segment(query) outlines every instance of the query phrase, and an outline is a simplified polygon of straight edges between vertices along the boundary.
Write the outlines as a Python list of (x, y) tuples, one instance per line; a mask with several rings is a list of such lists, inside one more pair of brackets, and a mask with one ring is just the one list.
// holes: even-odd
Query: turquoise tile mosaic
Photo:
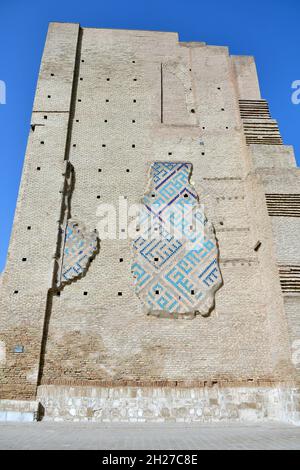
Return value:
[(64, 245), (62, 265), (60, 277), (60, 284), (66, 283), (82, 275), (88, 267), (88, 264), (91, 259), (96, 253), (98, 249), (98, 240), (96, 231), (87, 233), (85, 227), (81, 225), (76, 221), (69, 219), (65, 227), (64, 234)]
[(137, 230), (137, 236), (133, 241), (134, 254), (132, 268), (136, 293), (140, 299), (147, 313), (157, 315), (175, 317), (179, 315), (194, 315), (198, 312), (206, 316), (214, 306), (214, 297), (215, 293), (222, 283), (221, 275), (218, 264), (218, 250), (213, 227), (205, 216), (203, 207), (199, 202), (194, 186), (190, 182), (190, 176), (192, 172), (192, 164), (187, 162), (154, 162), (150, 169), (150, 186), (143, 198), (143, 207), (140, 214)]

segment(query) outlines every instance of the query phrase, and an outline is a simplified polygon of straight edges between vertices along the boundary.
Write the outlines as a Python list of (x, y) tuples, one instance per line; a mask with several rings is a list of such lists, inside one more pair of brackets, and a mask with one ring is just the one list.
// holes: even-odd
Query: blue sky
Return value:
[(53, 0), (44, 2), (35, 0), (0, 0), (0, 79), (6, 83), (6, 105), (0, 104), (0, 157), (1, 161), (0, 184), (0, 272), (4, 267), (17, 196), (29, 129), (31, 112), (38, 71), (49, 21), (77, 22), (86, 27), (157, 30), (178, 32), (181, 41), (203, 41), (213, 45), (228, 45), (232, 54), (255, 55), (263, 98), (269, 101), (272, 116), (278, 120), (280, 128), (285, 144), (294, 145), (298, 164), (300, 164), (300, 105), (291, 104), (291, 85), (294, 80), (300, 80), (299, 32), (300, 8), (300, 0), (253, 0), (246, 2), (239, 0), (104, 0)]

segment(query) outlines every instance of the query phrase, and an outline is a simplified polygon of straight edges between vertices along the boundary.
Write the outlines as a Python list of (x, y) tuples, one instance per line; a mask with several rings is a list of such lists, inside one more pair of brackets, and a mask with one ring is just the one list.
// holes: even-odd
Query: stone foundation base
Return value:
[(275, 420), (300, 425), (300, 389), (285, 386), (271, 387), (231, 387), (221, 388), (217, 386), (201, 388), (192, 388), (164, 387), (160, 388), (136, 387), (75, 387), (48, 385), (38, 387), (38, 399), (41, 403), (45, 420), (64, 421), (135, 422), (205, 422), (230, 421), (250, 421)]
[(38, 419), (39, 409), (39, 405), (38, 401), (31, 401), (9, 400), (0, 400), (0, 422), (30, 422), (34, 421)]

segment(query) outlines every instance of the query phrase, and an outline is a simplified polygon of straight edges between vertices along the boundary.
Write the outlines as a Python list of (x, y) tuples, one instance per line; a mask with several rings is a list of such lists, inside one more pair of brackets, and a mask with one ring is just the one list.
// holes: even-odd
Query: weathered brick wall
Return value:
[[(77, 25), (69, 25), (51, 24), (49, 30), (38, 82), (22, 178), (7, 261), (1, 289), (0, 320), (0, 338), (5, 344), (6, 360), (0, 370), (1, 377), (0, 398), (32, 398), (35, 393), (39, 368), (42, 339), (48, 291), (52, 283), (53, 259), (56, 249), (62, 197), (61, 191), (64, 179), (66, 149), (77, 40), (79, 29)], [(16, 346), (22, 346), (23, 352), (14, 352)]]
[[(41, 384), (160, 383), (202, 383), (213, 380), (236, 382), (257, 379), (272, 381), (288, 379), (293, 374), (283, 298), (281, 293), (271, 225), (265, 202), (264, 189), (253, 165), (253, 160), (246, 143), (239, 111), (239, 99), (260, 99), (254, 61), (250, 58), (230, 57), (226, 47), (207, 46), (203, 43), (180, 43), (176, 33), (82, 29), (75, 62), (78, 34), (78, 25), (51, 24), (39, 81), (34, 117), (44, 124), (31, 133), (7, 267), (4, 277), (1, 313), (1, 336), (7, 344), (8, 357), (4, 374), (3, 398), (22, 395), (21, 391), (14, 392), (16, 384), (28, 384), (30, 394), (35, 386), (42, 342)], [(132, 254), (129, 240), (101, 240), (100, 250), (83, 278), (66, 286), (59, 295), (51, 296), (42, 340), (46, 301), (52, 270), (52, 258), (55, 251), (61, 197), (59, 190), (63, 180), (61, 175), (65, 156), (71, 161), (75, 172), (75, 184), (71, 202), (71, 216), (91, 229), (98, 228), (97, 206), (101, 203), (118, 204), (119, 196), (126, 196), (128, 204), (140, 202), (147, 185), (147, 171), (150, 163), (157, 160), (186, 161), (193, 163), (192, 179), (208, 217), (215, 226), (220, 252), (220, 266), (224, 283), (216, 296), (216, 308), (207, 319), (199, 316), (190, 321), (146, 317), (135, 294), (130, 269)], [(24, 354), (15, 355), (10, 352), (15, 342), (26, 345)], [(263, 241), (260, 250), (253, 251), (258, 240)], [(70, 98), (75, 68), (75, 91)], [(28, 260), (24, 265), (19, 259), (27, 255)]]
[[(266, 198), (275, 254), (275, 261), (281, 284), (285, 316), (288, 323), (288, 333), (293, 365), (299, 372), (300, 366), (300, 292), (300, 243), (299, 239), (300, 221), (300, 172), (296, 165), (292, 146), (263, 146), (255, 145), (250, 147), (259, 180)], [(266, 147), (264, 151), (260, 147)]]

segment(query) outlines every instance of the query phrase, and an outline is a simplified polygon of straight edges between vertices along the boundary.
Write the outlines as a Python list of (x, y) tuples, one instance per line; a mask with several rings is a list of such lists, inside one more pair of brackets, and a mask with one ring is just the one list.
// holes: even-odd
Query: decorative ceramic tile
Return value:
[(64, 283), (78, 277), (84, 273), (88, 266), (88, 263), (98, 250), (98, 240), (96, 232), (87, 233), (84, 226), (73, 220), (69, 219), (67, 222), (65, 229), (64, 247), (61, 274), (60, 279), (60, 283)]
[(203, 208), (199, 203), (197, 193), (189, 181), (192, 170), (192, 164), (184, 162), (177, 163), (165, 162), (156, 162), (151, 165), (150, 172), (150, 186), (143, 198), (143, 208), (139, 217), (138, 235), (133, 242), (134, 258), (132, 265), (136, 293), (148, 313), (173, 316), (182, 315), (193, 315), (198, 312), (206, 316), (214, 305), (214, 296), (216, 291), (221, 285), (222, 281), (218, 263), (218, 250), (213, 228), (205, 216)]

